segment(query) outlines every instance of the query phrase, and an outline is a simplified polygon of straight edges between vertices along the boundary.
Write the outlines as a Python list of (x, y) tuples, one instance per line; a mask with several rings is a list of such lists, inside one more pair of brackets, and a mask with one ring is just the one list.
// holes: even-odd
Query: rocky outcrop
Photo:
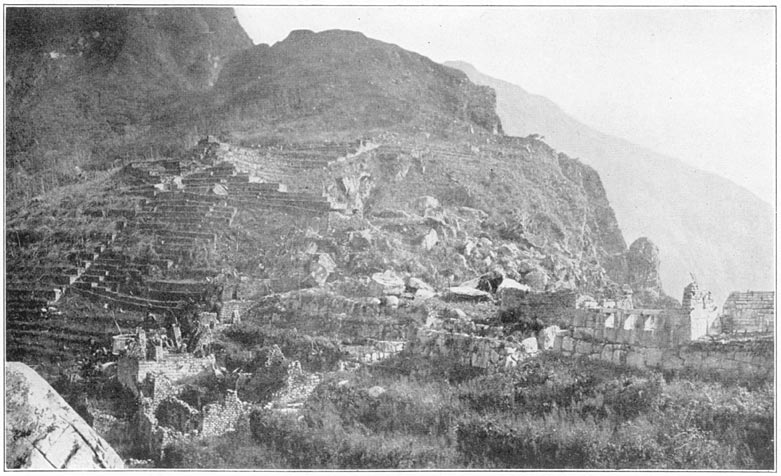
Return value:
[(63, 469), (76, 470), (99, 469), (124, 469), (123, 460), (65, 401), (46, 381), (27, 365), (19, 362), (6, 362), (5, 398), (6, 408), (5, 421), (6, 467), (10, 469), (29, 469), (42, 470)]
[(633, 291), (633, 301), (636, 307), (655, 308), (662, 308), (677, 307), (677, 301), (664, 293), (659, 272), (660, 267), (659, 248), (645, 236), (634, 241), (626, 254), (627, 280)]

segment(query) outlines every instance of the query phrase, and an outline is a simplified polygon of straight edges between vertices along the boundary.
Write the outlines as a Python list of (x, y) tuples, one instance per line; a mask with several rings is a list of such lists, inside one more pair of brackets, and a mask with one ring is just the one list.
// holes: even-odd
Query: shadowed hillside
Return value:
[[(157, 131), (151, 130), (162, 99), (181, 93), (191, 94), (211, 87), (225, 60), (232, 52), (251, 46), (249, 38), (239, 25), (230, 9), (150, 8), (7, 8), (6, 13), (6, 165), (9, 170), (7, 200), (32, 196), (57, 186), (78, 180), (79, 169), (109, 168), (114, 160), (126, 158), (144, 148), (149, 154), (149, 143), (138, 145)], [(180, 134), (168, 142), (186, 141), (186, 134)], [(197, 126), (186, 132), (197, 137)]]
[(674, 295), (689, 281), (691, 272), (713, 292), (717, 303), (721, 305), (729, 292), (736, 289), (772, 289), (774, 285), (774, 220), (772, 207), (747, 190), (719, 176), (691, 167), (676, 159), (659, 154), (626, 141), (598, 132), (570, 117), (549, 99), (528, 93), (518, 86), (483, 75), (464, 62), (446, 63), (462, 70), (475, 82), (493, 87), (497, 95), (497, 111), (507, 132), (514, 135), (541, 134), (549, 144), (561, 151), (580, 158), (597, 169), (604, 182), (607, 193), (623, 231), (629, 242), (640, 236), (649, 236), (660, 249), (661, 278), (668, 292)]

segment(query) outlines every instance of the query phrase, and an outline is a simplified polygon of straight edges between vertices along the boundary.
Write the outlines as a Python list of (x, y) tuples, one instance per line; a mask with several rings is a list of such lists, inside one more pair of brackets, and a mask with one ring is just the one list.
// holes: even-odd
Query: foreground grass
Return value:
[(250, 417), (250, 428), (240, 444), (226, 444), (225, 439), (181, 444), (169, 450), (167, 466), (190, 467), (305, 468), (499, 468), (772, 469), (774, 460), (773, 403), (773, 382), (753, 382), (750, 386), (738, 385), (728, 378), (710, 376), (705, 381), (619, 367), (612, 364), (548, 355), (507, 372), (450, 380), (435, 374), (425, 378), (403, 369), (330, 374), (299, 413), (292, 416), (257, 410)]

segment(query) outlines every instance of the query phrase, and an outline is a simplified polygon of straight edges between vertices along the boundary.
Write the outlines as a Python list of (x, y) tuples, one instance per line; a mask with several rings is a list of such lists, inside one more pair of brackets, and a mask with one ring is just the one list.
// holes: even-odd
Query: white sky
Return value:
[(272, 6), (235, 8), (240, 22), (255, 43), (276, 43), (294, 29), (344, 29), (361, 31), (369, 37), (398, 45), (438, 61), (461, 60), (472, 64), (481, 72), (518, 85), (530, 92), (548, 97), (577, 119), (605, 133), (619, 136), (728, 178), (750, 190), (769, 203), (775, 203), (775, 11), (771, 8), (692, 8), (487, 7), (337, 7)]

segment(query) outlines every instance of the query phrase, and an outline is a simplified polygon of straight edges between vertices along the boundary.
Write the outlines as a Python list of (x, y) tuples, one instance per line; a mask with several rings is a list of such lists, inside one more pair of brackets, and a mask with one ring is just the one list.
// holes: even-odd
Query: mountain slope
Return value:
[(163, 98), (182, 93), (190, 94), (210, 88), (225, 60), (233, 52), (251, 46), (251, 41), (239, 25), (230, 9), (163, 8), (7, 8), (6, 40), (6, 102), (7, 120), (6, 165), (14, 168), (9, 175), (9, 194), (12, 198), (18, 193), (28, 198), (44, 189), (74, 180), (74, 168), (104, 167), (123, 153), (122, 148), (134, 144), (147, 135)]
[(731, 289), (772, 289), (774, 285), (774, 215), (771, 207), (748, 191), (730, 181), (687, 165), (676, 159), (659, 154), (626, 141), (599, 132), (570, 117), (551, 101), (541, 96), (533, 95), (514, 85), (482, 74), (466, 63), (452, 62), (447, 64), (462, 70), (475, 82), (493, 87), (497, 95), (497, 111), (507, 132), (515, 135), (542, 134), (548, 143), (566, 153), (580, 158), (597, 169), (601, 176), (622, 230), (629, 241), (641, 236), (650, 237), (660, 249), (662, 282), (669, 293), (676, 297), (689, 280), (689, 273), (693, 273), (703, 285), (712, 291), (717, 303), (722, 303)]

